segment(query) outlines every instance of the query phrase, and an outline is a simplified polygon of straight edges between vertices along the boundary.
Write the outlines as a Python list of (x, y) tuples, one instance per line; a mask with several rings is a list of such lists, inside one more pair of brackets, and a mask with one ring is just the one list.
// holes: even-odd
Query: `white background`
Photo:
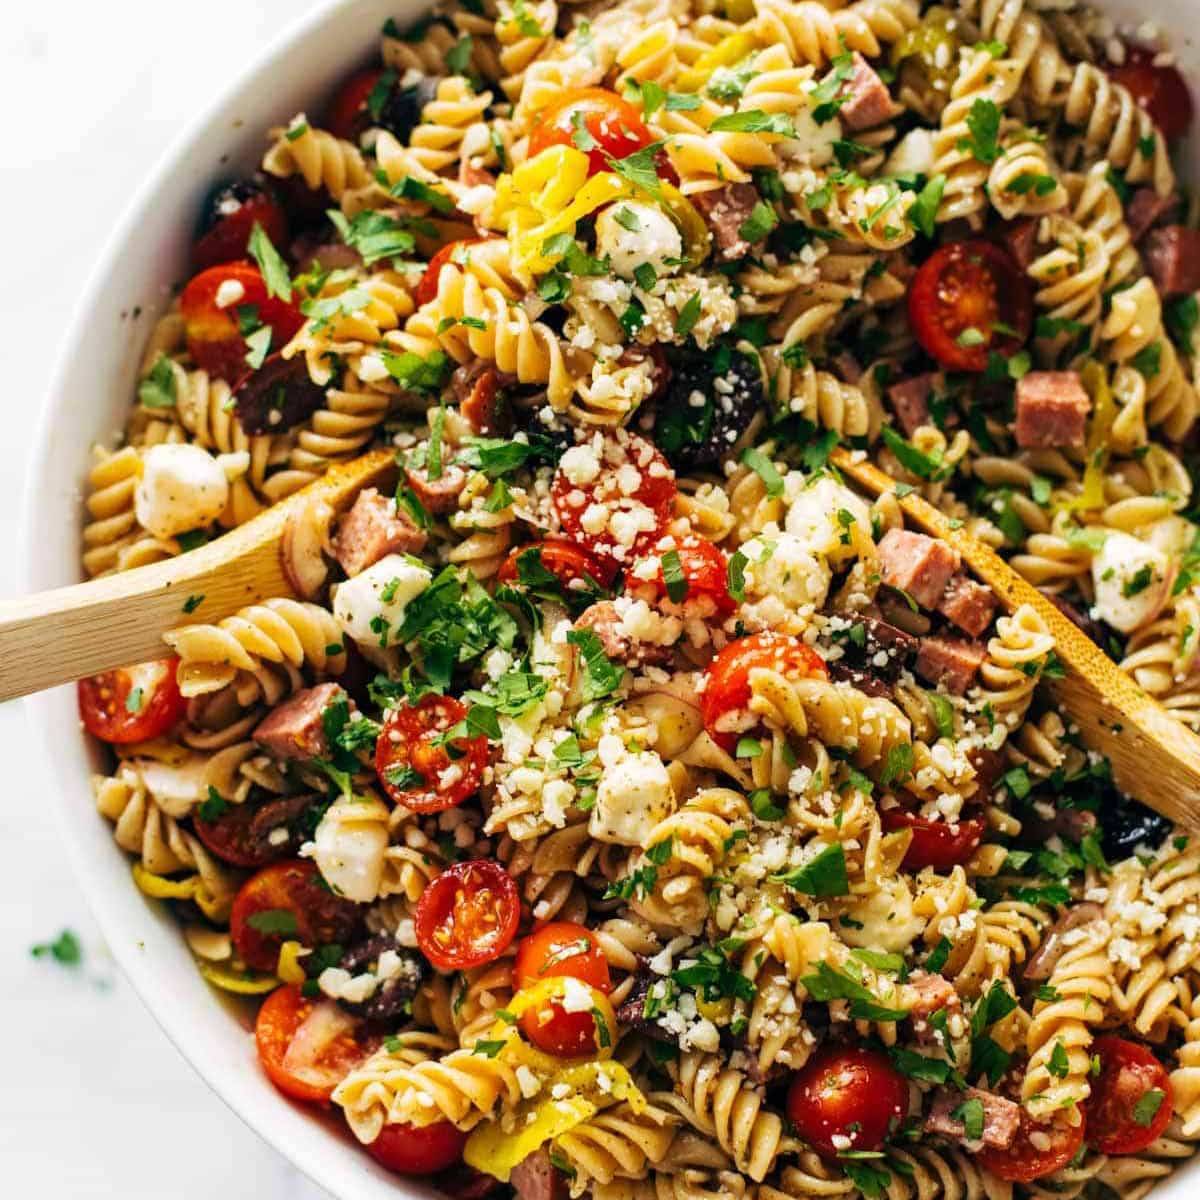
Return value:
[[(0, 811), (0, 1004), (4, 1044), (0, 1105), (0, 1193), (13, 1197), (209, 1200), (218, 1195), (276, 1200), (320, 1200), (325, 1194), (303, 1179), (217, 1100), (166, 1039), (107, 956), (59, 843), (45, 783), (27, 764), (25, 716), (19, 703), (0, 704), (0, 761), (5, 765)], [(30, 434), (80, 288), (133, 188), (196, 111), (257, 55), (263, 44), (321, 0), (211, 0), (189, 5), (160, 0), (38, 0), (4, 5), (0, 25), (0, 356), (0, 595), (15, 588), (15, 552)], [(29, 954), (32, 944), (51, 939), (65, 926), (77, 931), (85, 943), (85, 964), (71, 971)]]

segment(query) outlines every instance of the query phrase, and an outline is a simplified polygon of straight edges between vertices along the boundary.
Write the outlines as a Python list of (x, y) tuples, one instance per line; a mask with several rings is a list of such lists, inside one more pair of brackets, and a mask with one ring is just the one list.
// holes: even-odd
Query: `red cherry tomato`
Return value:
[(180, 693), (176, 679), (177, 657), (119, 669), (81, 680), (77, 685), (78, 704), (81, 720), (89, 733), (112, 744), (126, 744), (152, 739), (168, 731), (185, 716), (187, 703)]
[(595, 143), (595, 147), (588, 151), (589, 175), (610, 170), (608, 158), (623, 159), (650, 144), (654, 139), (635, 108), (613, 92), (595, 86), (570, 90), (540, 113), (529, 142), (529, 157), (556, 145), (574, 146), (581, 122)]
[(467, 708), (453, 697), (426, 696), (414, 705), (406, 705), (389, 712), (376, 744), (375, 768), (382, 785), (393, 802), (420, 813), (432, 813), (455, 807), (478, 789), (488, 757), (487, 737), (457, 738), (444, 744), (440, 736), (467, 718)]
[(442, 872), (422, 894), (415, 911), (415, 927), (419, 948), (433, 965), (442, 970), (464, 970), (494, 960), (512, 943), (520, 917), (520, 899), (516, 883), (502, 866), (487, 860), (473, 860), (455, 864)]
[(239, 956), (248, 966), (261, 971), (275, 971), (282, 941), (297, 940), (307, 947), (333, 943), (344, 944), (353, 933), (360, 919), (358, 906), (335, 895), (324, 883), (315, 864), (308, 860), (295, 860), (268, 866), (257, 872), (240, 889), (234, 901), (230, 921), (230, 934)]
[(1092, 1048), (1100, 1061), (1100, 1074), (1091, 1082), (1091, 1092), (1083, 1107), (1089, 1145), (1104, 1154), (1115, 1155), (1141, 1153), (1161, 1135), (1170, 1121), (1173, 1111), (1173, 1096), (1168, 1071), (1147, 1048), (1125, 1038), (1109, 1035), (1097, 1039)]
[(884, 1054), (870, 1048), (827, 1047), (817, 1051), (794, 1077), (787, 1098), (787, 1113), (800, 1136), (820, 1154), (834, 1158), (838, 1152), (834, 1137), (850, 1137), (853, 1150), (870, 1151), (878, 1149), (894, 1126), (908, 1113), (909, 1085)]
[(1010, 1182), (1028, 1183), (1057, 1172), (1073, 1159), (1081, 1147), (1084, 1137), (1084, 1123), (1070, 1125), (1063, 1122), (1052, 1124), (1040, 1124), (1032, 1119), (1022, 1106), (1019, 1128), (1011, 1144), (1005, 1149), (984, 1145), (977, 1154), (979, 1164), (990, 1173)]
[(1129, 91), (1138, 105), (1150, 116), (1165, 138), (1170, 140), (1182, 137), (1190, 127), (1194, 110), (1190, 92), (1181, 74), (1174, 66), (1154, 66), (1155, 54), (1140, 47), (1128, 47), (1124, 64), (1107, 69), (1109, 76)]
[[(694, 535), (689, 535), (678, 542), (676, 548), (684, 583), (680, 604), (706, 597), (713, 601), (716, 611), (721, 614), (728, 614), (737, 607), (728, 590), (728, 561), (723, 551), (707, 539)], [(670, 597), (660, 557), (658, 573), (652, 584), (660, 597)]]
[(436, 299), (441, 268), (454, 257), (458, 250), (490, 239), (480, 237), (455, 240), (445, 244), (436, 251), (425, 270), (414, 293), (416, 301), (420, 307)]
[(889, 832), (911, 828), (913, 837), (901, 865), (913, 871), (928, 867), (941, 871), (947, 871), (970, 858), (981, 842), (984, 831), (984, 822), (977, 818), (962, 819), (953, 824), (947, 821), (927, 819), (903, 807), (885, 809), (881, 814), (884, 829)]
[(369, 98), (376, 85), (385, 73), (382, 69), (374, 68), (361, 71), (353, 75), (343, 84), (330, 105), (324, 127), (336, 137), (347, 141), (356, 142), (369, 123), (367, 107)]
[[(272, 347), (279, 351), (304, 324), (304, 317), (294, 304), (269, 295), (259, 269), (250, 262), (230, 262), (204, 270), (187, 284), (180, 299), (189, 351), (198, 366), (234, 385), (250, 371), (246, 361), (247, 345), (239, 324), (239, 311), (254, 307), (257, 324), (270, 326), (273, 332)], [(229, 303), (221, 306), (228, 296), (233, 296)]]
[(306, 999), (297, 986), (282, 986), (269, 995), (260, 1008), (255, 1025), (256, 1044), (260, 1062), (271, 1081), (284, 1093), (298, 1100), (320, 1103), (327, 1102), (340, 1082), (379, 1046), (379, 1038), (358, 1039), (360, 1024), (331, 1001)]
[(376, 1140), (366, 1146), (367, 1152), (384, 1167), (398, 1174), (414, 1176), (426, 1175), (447, 1169), (460, 1161), (467, 1136), (447, 1120), (419, 1127), (406, 1124), (385, 1124)]
[(209, 200), (204, 221), (204, 229), (193, 246), (192, 255), (193, 270), (198, 272), (219, 264), (245, 259), (254, 225), (260, 225), (275, 247), (283, 247), (288, 243), (289, 227), (286, 213), (276, 197), (266, 186), (253, 181), (241, 181), (218, 189)]
[(911, 284), (908, 296), (909, 323), (920, 345), (945, 368), (980, 373), (986, 368), (990, 351), (1011, 356), (1028, 337), (1032, 324), (1032, 302), (1029, 284), (1013, 258), (1002, 247), (981, 239), (943, 245), (922, 264)]
[[(574, 978), (606, 994), (611, 990), (611, 980), (607, 961), (591, 932), (584, 926), (570, 922), (551, 922), (522, 940), (518, 949), (515, 967), (517, 988), (530, 987), (547, 978), (558, 977)], [(592, 1053), (596, 1048), (595, 1020), (590, 1012), (566, 1012), (556, 1000), (547, 1005), (545, 1009), (528, 1011), (520, 1017), (521, 1028), (527, 1038), (543, 1051), (561, 1057), (577, 1057)]]
[(517, 583), (520, 578), (520, 563), (524, 555), (536, 553), (536, 561), (547, 571), (554, 575), (565, 590), (587, 585), (589, 579), (606, 587), (611, 584), (615, 572), (613, 563), (600, 560), (572, 542), (557, 538), (551, 538), (514, 549), (499, 569), (497, 577), (503, 583)]
[(729, 716), (747, 709), (750, 697), (749, 675), (752, 669), (768, 667), (783, 673), (803, 677), (828, 675), (825, 663), (818, 653), (794, 636), (768, 631), (736, 640), (728, 644), (713, 660), (709, 666), (701, 703), (701, 710), (705, 728), (717, 743), (730, 750), (736, 742), (737, 733), (722, 727)]
[[(559, 467), (552, 484), (552, 499), (564, 535), (587, 548), (592, 554), (622, 563), (652, 554), (671, 517), (677, 493), (673, 470), (649, 441), (631, 433), (605, 441), (599, 474), (588, 482), (576, 483)], [(614, 518), (619, 526), (631, 520), (638, 526), (632, 542), (616, 533), (611, 525)], [(597, 514), (604, 517), (603, 525), (593, 525), (592, 519)]]

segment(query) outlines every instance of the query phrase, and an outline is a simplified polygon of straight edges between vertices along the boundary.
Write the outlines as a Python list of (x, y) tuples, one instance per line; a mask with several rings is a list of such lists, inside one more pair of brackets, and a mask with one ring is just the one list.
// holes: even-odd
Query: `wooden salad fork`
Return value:
[[(289, 517), (319, 499), (336, 512), (346, 509), (361, 489), (386, 483), (397, 473), (394, 452), (381, 449), (331, 469), (323, 478), (210, 543), (178, 558), (0, 604), (0, 701), (116, 668), (163, 657), (162, 633), (185, 622), (201, 596), (203, 610), (191, 619), (216, 622), (263, 598), (294, 594), (282, 562), (281, 547)], [(915, 492), (898, 500), (912, 525), (949, 543), (1010, 614), (1025, 603), (1036, 609), (1055, 638), (1057, 655), (1066, 669), (1065, 678), (1048, 681), (1064, 712), (1081, 728), (1087, 745), (1109, 757), (1120, 789), (1173, 820), (1200, 828), (1200, 738), (1168, 714), (1035, 588), (1011, 569), (992, 549), (969, 535)], [(895, 489), (896, 481), (857, 454), (836, 448), (830, 461), (849, 479), (875, 498)]]
[[(1105, 655), (1102, 650), (1041, 593), (1000, 558), (990, 547), (965, 532), (958, 524), (914, 492), (898, 500), (901, 508), (914, 526), (954, 547), (974, 576), (991, 587), (1001, 605), (1009, 614), (1024, 604), (1035, 609), (1055, 639), (1057, 655), (1066, 670), (1063, 678), (1046, 680), (1063, 711), (1080, 729), (1087, 746), (1110, 759), (1115, 782), (1121, 790), (1177, 823), (1200, 829), (1200, 737), (1172, 716)], [(829, 459), (844, 476), (875, 497), (894, 490), (896, 482), (858, 454), (838, 447)]]
[(281, 546), (289, 517), (317, 498), (337, 512), (347, 507), (362, 488), (384, 483), (397, 472), (394, 450), (377, 450), (332, 468), (322, 478), (208, 544), (176, 558), (27, 597), (0, 602), (0, 700), (5, 700), (116, 668), (165, 657), (162, 633), (187, 621), (216, 622), (261, 599), (295, 594), (283, 568)]

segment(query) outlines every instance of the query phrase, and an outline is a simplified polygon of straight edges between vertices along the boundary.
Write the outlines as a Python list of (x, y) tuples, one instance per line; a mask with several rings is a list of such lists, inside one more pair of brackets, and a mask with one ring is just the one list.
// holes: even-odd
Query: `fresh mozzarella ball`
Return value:
[(676, 226), (660, 208), (650, 203), (621, 201), (607, 207), (597, 215), (595, 224), (597, 252), (600, 257), (609, 256), (614, 272), (623, 277), (632, 278), (638, 265), (649, 264), (658, 275), (672, 273), (676, 268), (665, 260), (682, 258), (682, 238)]
[(347, 798), (342, 796), (326, 811), (315, 833), (312, 855), (323, 877), (340, 896), (361, 903), (373, 901), (379, 892), (388, 840), (389, 808), (376, 798), (364, 797)]
[(377, 618), (386, 622), (388, 631), (394, 631), (403, 621), (407, 605), (427, 588), (432, 577), (429, 569), (399, 554), (390, 554), (356, 576), (339, 585), (333, 601), (333, 614), (340, 625), (352, 639), (367, 646), (379, 646), (382, 637)]
[[(812, 484), (803, 488), (795, 497), (785, 519), (785, 529), (811, 552), (833, 563), (856, 557), (859, 549), (871, 535), (872, 521), (869, 507), (864, 500), (829, 476), (821, 476)], [(850, 514), (839, 518), (839, 513)]]
[(883, 171), (887, 176), (906, 175), (932, 175), (934, 158), (932, 131), (927, 129), (913, 129), (901, 139), (887, 159)]
[(1169, 558), (1159, 549), (1123, 532), (1111, 532), (1091, 563), (1095, 598), (1094, 611), (1099, 618), (1121, 632), (1128, 633), (1145, 625), (1155, 618), (1167, 601), (1174, 575)]
[(142, 475), (134, 495), (135, 513), (139, 524), (156, 537), (164, 539), (211, 524), (224, 510), (229, 498), (228, 479), (246, 471), (249, 457), (243, 452), (215, 458), (200, 446), (186, 444), (159, 444), (145, 450), (142, 460)]
[(1166, 554), (1170, 559), (1175, 559), (1185, 554), (1191, 548), (1195, 534), (1195, 526), (1185, 518), (1173, 514), (1138, 529), (1138, 536), (1145, 542)]

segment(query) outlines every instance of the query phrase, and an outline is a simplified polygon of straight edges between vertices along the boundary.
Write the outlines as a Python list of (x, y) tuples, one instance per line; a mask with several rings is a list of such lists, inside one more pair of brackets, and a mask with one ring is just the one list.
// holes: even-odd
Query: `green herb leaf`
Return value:
[(741, 456), (741, 462), (755, 472), (765, 485), (768, 496), (774, 498), (783, 494), (784, 482), (772, 461), (760, 450), (754, 447), (746, 447)]
[(288, 936), (298, 933), (297, 917), (291, 909), (264, 909), (253, 913), (247, 919), (247, 924), (253, 929), (265, 935)]
[[(160, 354), (147, 374), (139, 384), (138, 393), (139, 403), (144, 407), (152, 409), (164, 409), (176, 407), (176, 398), (175, 375), (171, 361), (166, 355)], [(268, 343), (270, 338), (270, 333), (268, 329)]]
[(844, 852), (839, 842), (822, 849), (819, 853), (807, 862), (787, 872), (769, 876), (770, 881), (782, 883), (796, 891), (816, 897), (842, 896), (848, 893), (849, 885)]
[(248, 243), (248, 251), (259, 266), (269, 296), (273, 296), (289, 302), (292, 297), (292, 283), (286, 264), (271, 242), (269, 237), (260, 223), (255, 222)]

